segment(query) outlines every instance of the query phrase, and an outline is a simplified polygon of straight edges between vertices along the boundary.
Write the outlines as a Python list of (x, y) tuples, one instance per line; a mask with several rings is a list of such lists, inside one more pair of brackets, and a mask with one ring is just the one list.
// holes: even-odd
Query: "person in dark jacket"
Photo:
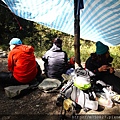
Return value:
[(99, 41), (97, 42), (96, 43), (96, 51), (95, 53), (91, 53), (91, 55), (86, 61), (85, 66), (86, 68), (94, 73), (95, 73), (96, 77), (96, 80), (101, 80), (107, 84), (112, 86), (114, 91), (118, 93), (120, 93), (120, 78), (114, 74), (115, 72), (113, 66), (112, 68), (112, 63), (113, 59), (110, 55), (109, 51), (109, 47), (101, 42)]
[(44, 66), (45, 70), (44, 71), (47, 77), (51, 78), (55, 78), (61, 80), (62, 80), (62, 76), (61, 75), (66, 72), (66, 68), (68, 60), (67, 54), (66, 52), (62, 50), (62, 40), (59, 38), (55, 38), (53, 42), (53, 44), (52, 48), (51, 48), (46, 52), (42, 58), (42, 59), (44, 62)]
[(32, 83), (35, 78), (39, 79), (40, 81), (41, 77), (41, 69), (38, 63), (36, 62), (34, 54), (34, 48), (32, 46), (24, 45), (23, 45), (21, 40), (18, 38), (12, 38), (9, 43), (10, 47), (10, 51), (8, 55), (8, 71), (10, 72), (0, 72), (0, 82), (1, 84), (16, 85), (27, 84)]

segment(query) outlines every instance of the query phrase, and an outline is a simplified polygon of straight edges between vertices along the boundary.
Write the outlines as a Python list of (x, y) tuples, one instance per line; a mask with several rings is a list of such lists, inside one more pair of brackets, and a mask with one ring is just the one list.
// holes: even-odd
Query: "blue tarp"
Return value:
[[(120, 0), (83, 0), (84, 5), (84, 9), (80, 9), (80, 37), (86, 40), (91, 40), (95, 42), (97, 41), (101, 41), (106, 44), (109, 45), (116, 45), (120, 44)], [(28, 20), (33, 21), (48, 27), (54, 29), (73, 35), (74, 35), (74, 0), (2, 0), (9, 8), (14, 14), (20, 17)]]

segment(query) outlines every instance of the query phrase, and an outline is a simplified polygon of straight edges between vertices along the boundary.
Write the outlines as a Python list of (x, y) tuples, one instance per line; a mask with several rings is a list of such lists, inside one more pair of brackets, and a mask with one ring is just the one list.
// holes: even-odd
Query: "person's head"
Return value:
[(97, 60), (102, 62), (103, 63), (107, 62), (110, 63), (114, 60), (113, 59), (110, 55), (109, 51), (109, 47), (101, 42), (99, 41), (97, 42), (96, 43), (96, 55), (91, 55), (95, 58), (93, 59), (97, 59)]
[(59, 38), (55, 38), (53, 42), (56, 46), (61, 48), (62, 46), (62, 40)]
[(10, 47), (10, 51), (11, 50), (17, 45), (21, 45), (22, 43), (22, 41), (18, 38), (12, 38), (9, 43)]

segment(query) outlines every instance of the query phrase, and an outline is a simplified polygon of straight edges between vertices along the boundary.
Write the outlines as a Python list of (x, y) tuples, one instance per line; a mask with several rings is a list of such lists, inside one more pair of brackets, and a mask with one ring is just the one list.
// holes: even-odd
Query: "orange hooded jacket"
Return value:
[(23, 45), (19, 45), (17, 46), (10, 51), (8, 55), (8, 70), (14, 73), (13, 74), (13, 75), (16, 79), (17, 80), (22, 83), (27, 83), (33, 80), (35, 77), (37, 73), (36, 61), (35, 59), (34, 52), (34, 48), (31, 46)]

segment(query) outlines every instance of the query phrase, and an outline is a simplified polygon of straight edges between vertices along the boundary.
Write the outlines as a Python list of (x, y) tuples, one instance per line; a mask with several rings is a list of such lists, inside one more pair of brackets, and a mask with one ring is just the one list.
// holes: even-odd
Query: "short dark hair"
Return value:
[(54, 39), (53, 43), (58, 44), (62, 44), (62, 40), (61, 39), (57, 37), (57, 38)]

